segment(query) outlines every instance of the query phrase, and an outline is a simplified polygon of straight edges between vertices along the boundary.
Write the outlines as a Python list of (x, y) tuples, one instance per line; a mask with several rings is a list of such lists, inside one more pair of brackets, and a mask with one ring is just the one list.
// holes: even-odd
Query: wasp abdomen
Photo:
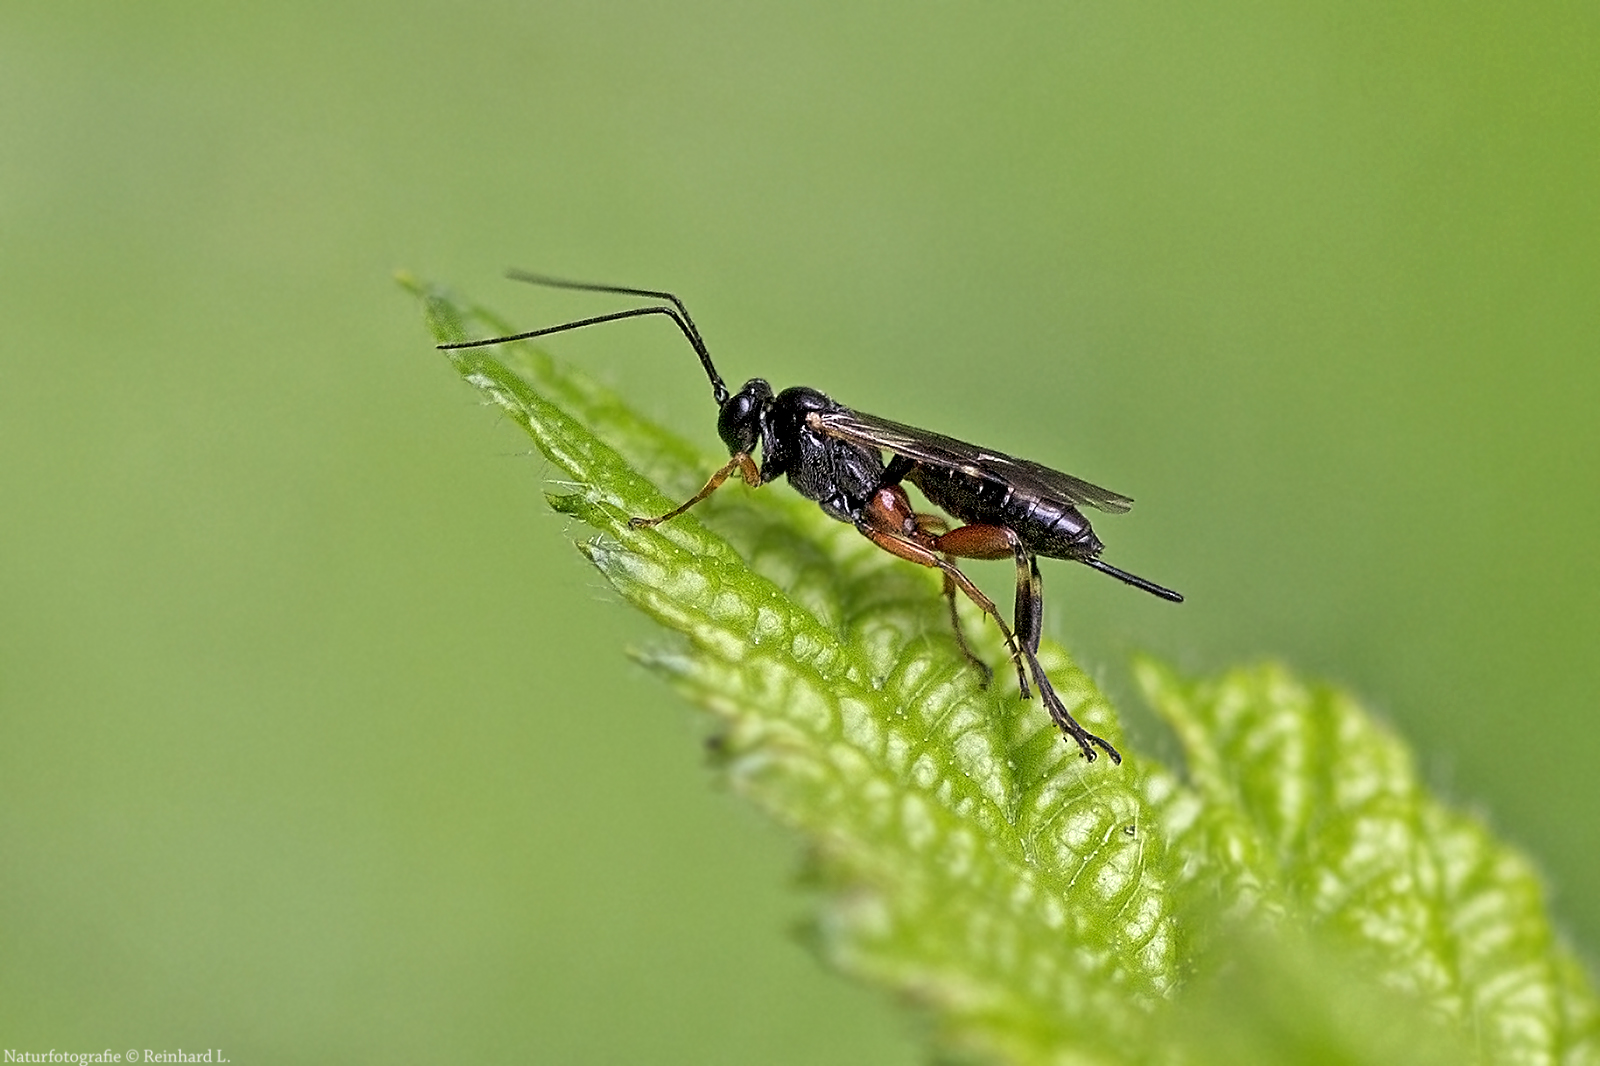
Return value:
[(1082, 512), (1073, 503), (1050, 496), (1019, 491), (1014, 486), (995, 480), (976, 468), (938, 467), (917, 462), (906, 475), (906, 479), (919, 488), (931, 503), (965, 523), (1004, 526), (1013, 530), (1029, 552), (1048, 557), (1072, 560), (1096, 556), (1104, 548)]

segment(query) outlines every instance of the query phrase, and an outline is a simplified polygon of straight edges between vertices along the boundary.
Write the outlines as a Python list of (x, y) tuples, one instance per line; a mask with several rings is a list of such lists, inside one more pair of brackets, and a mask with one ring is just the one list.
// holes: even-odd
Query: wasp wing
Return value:
[(1021, 491), (1062, 499), (1110, 513), (1128, 512), (1134, 500), (1032, 461), (1021, 459), (916, 427), (848, 409), (811, 413), (807, 418), (820, 432), (865, 446), (882, 449), (914, 461), (956, 470), (1015, 487)]

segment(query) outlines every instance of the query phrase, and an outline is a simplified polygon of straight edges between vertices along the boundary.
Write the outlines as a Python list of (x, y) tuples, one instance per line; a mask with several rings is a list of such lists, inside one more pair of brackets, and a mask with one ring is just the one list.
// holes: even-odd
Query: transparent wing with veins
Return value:
[(909, 425), (852, 410), (812, 412), (807, 421), (820, 432), (861, 445), (882, 449), (914, 461), (951, 469), (1013, 486), (1020, 491), (1059, 499), (1111, 513), (1128, 512), (1134, 500), (1038, 463), (1018, 458)]

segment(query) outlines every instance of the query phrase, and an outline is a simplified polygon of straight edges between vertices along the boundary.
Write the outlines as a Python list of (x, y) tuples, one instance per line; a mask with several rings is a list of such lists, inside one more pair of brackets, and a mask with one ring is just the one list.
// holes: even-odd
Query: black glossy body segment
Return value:
[(959, 468), (940, 467), (918, 462), (907, 473), (905, 479), (916, 486), (935, 506), (966, 523), (1004, 526), (1015, 531), (1028, 551), (1047, 557), (1074, 561), (1098, 556), (1104, 547), (1081, 511), (1073, 504), (1060, 498), (1019, 490), (1013, 485)]
[[(747, 406), (748, 417), (757, 424), (762, 445), (761, 480), (764, 485), (783, 475), (800, 495), (817, 502), (832, 518), (851, 523), (856, 522), (872, 492), (882, 483), (885, 468), (879, 450), (818, 431), (809, 421), (811, 415), (842, 410), (842, 406), (817, 390), (805, 387), (791, 387), (769, 400)], [(761, 379), (751, 379), (736, 395), (760, 396), (764, 391), (770, 396), (770, 387)], [(741, 430), (736, 436), (742, 441), (747, 434)]]

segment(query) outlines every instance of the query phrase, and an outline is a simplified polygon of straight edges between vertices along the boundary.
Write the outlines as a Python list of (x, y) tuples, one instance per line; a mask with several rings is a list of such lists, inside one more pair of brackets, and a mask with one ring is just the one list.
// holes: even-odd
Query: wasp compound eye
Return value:
[(771, 386), (764, 379), (752, 379), (721, 405), (718, 420), (718, 433), (731, 454), (752, 453), (761, 436), (762, 422), (772, 397)]

